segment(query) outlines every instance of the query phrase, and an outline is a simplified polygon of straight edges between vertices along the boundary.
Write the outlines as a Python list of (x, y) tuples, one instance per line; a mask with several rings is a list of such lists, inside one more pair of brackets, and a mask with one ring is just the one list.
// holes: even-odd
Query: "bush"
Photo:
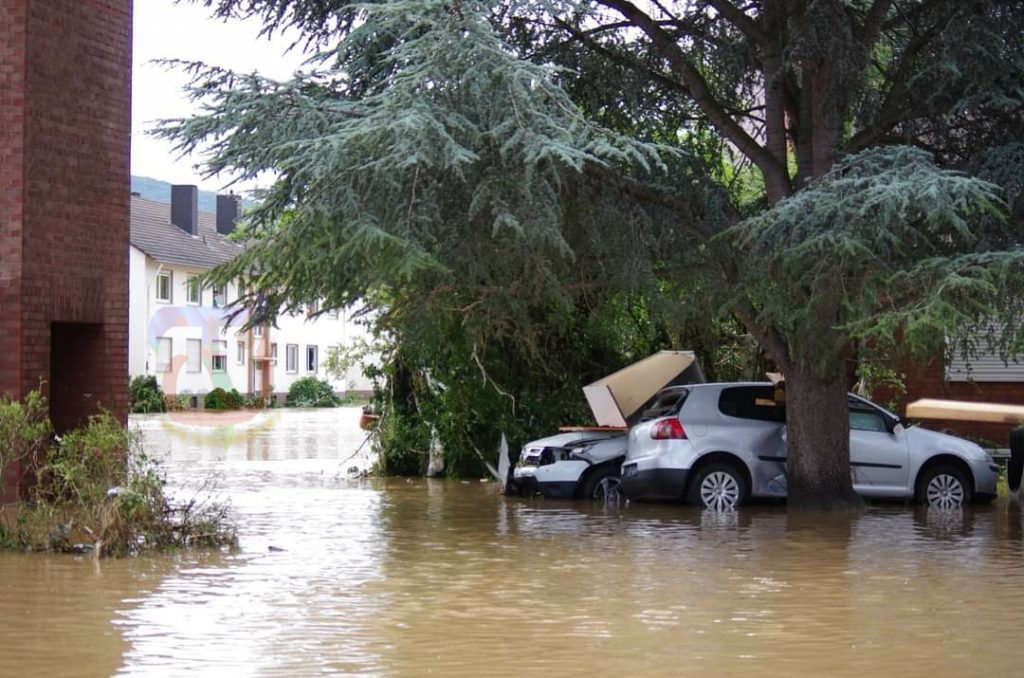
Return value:
[[(145, 455), (137, 437), (107, 413), (91, 417), (87, 425), (48, 445), (30, 501), (19, 504), (15, 529), (0, 535), (0, 545), (34, 551), (70, 551), (91, 550), (97, 555), (124, 555), (150, 549), (165, 549), (188, 546), (219, 546), (235, 544), (235, 533), (226, 520), (226, 506), (194, 500), (175, 503), (164, 493), (164, 480), (155, 462)], [(36, 391), (27, 398), (24, 406), (45, 407), (45, 400)], [(44, 418), (46, 431), (50, 422)], [(0, 407), (0, 413), (11, 409)]]
[(129, 386), (130, 412), (146, 414), (162, 412), (166, 410), (164, 398), (157, 384), (155, 376), (149, 375), (139, 375), (132, 379)]
[(218, 387), (209, 392), (204, 398), (204, 408), (210, 410), (232, 410), (241, 409), (244, 404), (243, 396), (235, 389), (228, 391)]
[(314, 377), (305, 377), (294, 382), (289, 390), (285, 404), (290, 407), (337, 407), (340, 403), (340, 399), (335, 395), (331, 386), (327, 381), (318, 379)]
[(242, 404), (245, 409), (264, 409), (267, 405), (267, 401), (262, 394), (258, 392), (242, 395)]
[(0, 483), (4, 477), (8, 466), (20, 460), (28, 460), (31, 467), (41, 460), (52, 439), (53, 431), (48, 415), (48, 405), (39, 391), (32, 391), (22, 402), (10, 399), (6, 396), (0, 396)]

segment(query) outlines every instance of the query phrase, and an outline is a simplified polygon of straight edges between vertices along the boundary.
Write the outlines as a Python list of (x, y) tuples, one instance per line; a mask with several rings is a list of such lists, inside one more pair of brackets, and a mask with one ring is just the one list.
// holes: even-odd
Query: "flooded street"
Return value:
[(1024, 626), (1024, 549), (1020, 515), (1003, 503), (948, 515), (899, 506), (877, 507), (855, 517), (792, 516), (777, 507), (758, 507), (722, 516), (676, 506), (611, 507), (498, 497), (491, 483), (395, 479), (347, 480), (345, 470), (362, 439), (355, 407), (333, 410), (269, 412), (253, 420), (217, 428), (150, 417), (137, 419), (152, 454), (165, 456), (170, 485), (180, 497), (199, 491), (211, 477), (239, 526), (240, 550), (233, 554), (197, 553), (100, 561), (69, 556), (0, 554), (0, 676), (207, 675), (273, 676), (330, 673), (390, 676), (637, 675), (1017, 675), (1024, 660), (1017, 638)]

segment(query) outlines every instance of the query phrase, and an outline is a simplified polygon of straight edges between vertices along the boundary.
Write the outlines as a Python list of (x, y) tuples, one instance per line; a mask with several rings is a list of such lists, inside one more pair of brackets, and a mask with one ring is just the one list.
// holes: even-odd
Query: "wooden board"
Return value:
[(1020, 405), (1000, 404), (932, 399), (921, 399), (907, 405), (906, 414), (908, 418), (935, 419), (1013, 424), (1024, 424), (1024, 406)]

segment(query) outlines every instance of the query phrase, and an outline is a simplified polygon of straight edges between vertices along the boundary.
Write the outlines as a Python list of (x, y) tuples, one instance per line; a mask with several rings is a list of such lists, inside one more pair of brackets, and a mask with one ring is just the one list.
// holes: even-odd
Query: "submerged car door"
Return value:
[(906, 437), (900, 427), (894, 427), (895, 420), (871, 404), (858, 398), (850, 397), (849, 402), (851, 437), (851, 470), (854, 487), (858, 492), (866, 495), (898, 497), (906, 495), (909, 457)]

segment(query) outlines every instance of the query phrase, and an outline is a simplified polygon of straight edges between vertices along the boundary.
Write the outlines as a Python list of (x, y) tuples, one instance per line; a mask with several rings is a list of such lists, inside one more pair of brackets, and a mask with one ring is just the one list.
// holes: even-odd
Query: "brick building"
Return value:
[[(128, 275), (129, 184), (131, 92), (131, 0), (0, 0), (0, 392), (18, 398), (44, 381), (51, 403), (51, 416), (58, 430), (73, 426), (102, 406), (123, 417), (126, 410)], [(0, 500), (10, 500), (22, 469), (12, 468), (0, 484)]]

